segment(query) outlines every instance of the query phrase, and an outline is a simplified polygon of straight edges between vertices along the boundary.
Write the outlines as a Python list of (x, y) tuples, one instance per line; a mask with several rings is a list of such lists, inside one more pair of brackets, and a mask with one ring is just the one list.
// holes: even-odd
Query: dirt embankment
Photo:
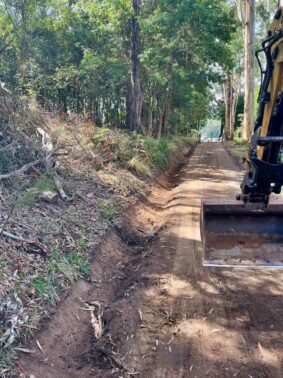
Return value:
[(127, 211), (123, 225), (111, 233), (93, 256), (91, 282), (81, 281), (74, 286), (70, 295), (28, 347), (36, 353), (28, 356), (23, 355), (19, 365), (25, 374), (37, 377), (123, 377), (134, 376), (159, 378), (248, 377), (260, 378), (283, 377), (283, 335), (282, 331), (283, 295), (282, 273), (278, 271), (255, 270), (209, 269), (202, 267), (202, 248), (200, 238), (199, 218), (201, 197), (224, 199), (237, 194), (242, 176), (238, 166), (219, 142), (198, 145), (186, 164), (158, 183), (148, 197)]
[[(28, 349), (37, 352), (28, 356), (22, 355), (18, 363), (19, 371), (25, 376), (32, 374), (36, 377), (64, 377), (105, 376), (106, 372), (130, 373), (135, 371), (134, 367), (127, 364), (120, 353), (120, 341), (124, 339), (125, 330), (119, 324), (114, 334), (110, 328), (110, 324), (115, 324), (117, 318), (126, 326), (134, 321), (133, 331), (139, 324), (141, 314), (131, 307), (124, 308), (124, 299), (130, 298), (135, 290), (137, 284), (136, 280), (141, 274), (142, 266), (146, 262), (150, 247), (161, 231), (165, 223), (163, 218), (159, 218), (151, 214), (151, 205), (149, 197), (143, 196), (138, 204), (130, 207), (125, 212), (123, 221), (108, 232), (103, 241), (91, 254), (91, 273), (89, 281), (81, 280), (74, 284), (67, 298), (54, 310), (50, 320), (44, 322), (40, 331), (28, 345)], [(152, 189), (152, 197), (157, 195), (161, 198), (176, 185), (176, 177), (195, 147), (185, 146), (172, 157), (171, 162), (166, 172), (160, 175)], [(157, 209), (152, 209), (155, 214)], [(98, 337), (97, 332), (102, 335)]]

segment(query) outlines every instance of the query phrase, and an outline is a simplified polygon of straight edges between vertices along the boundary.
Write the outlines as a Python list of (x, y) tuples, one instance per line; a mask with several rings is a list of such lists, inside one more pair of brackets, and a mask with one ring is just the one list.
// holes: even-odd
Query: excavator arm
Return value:
[(283, 8), (280, 8), (276, 13), (267, 37), (262, 43), (262, 47), (256, 54), (261, 73), (261, 85), (258, 102), (259, 107), (254, 129), (254, 133), (251, 139), (247, 162), (248, 168), (241, 185), (241, 194), (237, 196), (237, 200), (203, 200), (201, 216), (201, 231), (204, 250), (204, 258), (203, 265), (210, 267), (240, 267), (283, 268), (283, 201), (270, 201), (271, 193), (280, 194), (283, 183), (283, 49)]
[[(244, 177), (241, 187), (242, 191), (241, 200), (253, 202), (267, 202), (271, 193), (280, 193), (283, 182), (283, 153), (282, 149), (283, 135), (283, 13), (281, 8), (276, 13), (267, 37), (262, 43), (262, 48), (256, 54), (261, 72), (262, 81), (258, 100), (259, 104), (259, 108), (254, 130), (254, 134), (251, 140), (249, 152), (248, 167), (248, 171)], [(264, 54), (265, 68), (263, 68), (261, 57)]]

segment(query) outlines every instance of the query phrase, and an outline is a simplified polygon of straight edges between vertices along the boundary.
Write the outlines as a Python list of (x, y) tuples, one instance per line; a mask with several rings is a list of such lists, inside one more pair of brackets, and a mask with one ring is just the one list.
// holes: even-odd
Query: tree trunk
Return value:
[(140, 25), (138, 19), (140, 15), (141, 7), (141, 0), (132, 0), (132, 4), (134, 12), (134, 15), (132, 19), (132, 39), (131, 70), (131, 93), (130, 112), (129, 116), (130, 128), (132, 131), (141, 132), (141, 124), (142, 102), (143, 102), (141, 86), (141, 64), (139, 56), (141, 52), (141, 34)]
[(166, 95), (166, 97), (164, 107), (164, 109), (162, 119), (162, 135), (166, 135), (165, 134), (167, 127), (168, 105), (168, 99)]
[(229, 71), (227, 75), (225, 87), (224, 92), (225, 112), (225, 124), (226, 136), (229, 141), (231, 138), (231, 120), (232, 100), (232, 84), (231, 71)]
[(252, 131), (254, 127), (254, 77), (255, 55), (255, 0), (246, 0), (245, 25), (245, 42), (244, 40), (245, 47), (245, 95), (244, 116), (243, 133), (243, 137), (244, 141), (248, 141), (250, 137)]
[(148, 133), (147, 131), (148, 137), (152, 137), (153, 125), (153, 100), (152, 96), (150, 96), (148, 110)]
[[(225, 85), (224, 90), (225, 114), (225, 124), (226, 136), (228, 140), (232, 140), (234, 137), (235, 126), (236, 116), (236, 111), (239, 95), (240, 87), (239, 82), (240, 84), (240, 77), (234, 75), (232, 71), (228, 71)], [(223, 130), (220, 135), (222, 138)]]
[(237, 106), (240, 94), (241, 88), (241, 74), (239, 74), (234, 77), (233, 86), (233, 97), (231, 113), (231, 123), (232, 137), (234, 137), (235, 128), (236, 118), (236, 114)]
[(163, 110), (160, 114), (160, 117), (158, 126), (158, 130), (157, 139), (159, 140), (161, 138), (162, 132), (163, 114)]
[(168, 100), (168, 96), (167, 89), (165, 91), (165, 95), (164, 102), (161, 106), (160, 117), (159, 122), (158, 133), (157, 138), (160, 139), (164, 133), (167, 126), (167, 111), (168, 103), (167, 105)]

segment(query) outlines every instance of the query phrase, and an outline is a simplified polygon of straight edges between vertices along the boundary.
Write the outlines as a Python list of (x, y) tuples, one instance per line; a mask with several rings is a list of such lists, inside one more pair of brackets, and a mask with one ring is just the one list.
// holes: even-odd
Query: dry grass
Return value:
[[(0, 238), (0, 298), (12, 298), (16, 292), (21, 301), (23, 310), (27, 315), (13, 331), (15, 336), (12, 346), (17, 346), (34, 332), (42, 319), (48, 315), (51, 306), (55, 306), (75, 279), (88, 276), (90, 255), (100, 242), (108, 227), (117, 221), (125, 208), (148, 189), (147, 181), (156, 169), (159, 158), (164, 162), (169, 160), (170, 155), (178, 146), (167, 148), (165, 142), (155, 144), (151, 149), (147, 149), (144, 138), (127, 134), (119, 130), (95, 129), (91, 123), (82, 121), (63, 124), (58, 118), (45, 115), (46, 129), (51, 136), (55, 145), (59, 143), (65, 147), (57, 157), (65, 190), (73, 201), (65, 202), (59, 199), (53, 203), (45, 203), (39, 194), (48, 189), (54, 190), (48, 175), (36, 170), (30, 171), (26, 175), (1, 183), (1, 188), (3, 197), (0, 203), (0, 229), (5, 224), (5, 230), (33, 241), (43, 246), (42, 251), (25, 244), (12, 241), (4, 238)], [(13, 370), (14, 351), (4, 350), (5, 340), (0, 345), (0, 360), (5, 352), (1, 369)], [(8, 316), (10, 312), (5, 308), (0, 314), (0, 332), (5, 333), (9, 328)]]

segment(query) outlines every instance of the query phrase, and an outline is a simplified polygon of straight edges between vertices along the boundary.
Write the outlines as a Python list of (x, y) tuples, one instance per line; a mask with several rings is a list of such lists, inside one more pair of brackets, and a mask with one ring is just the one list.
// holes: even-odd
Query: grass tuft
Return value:
[(171, 154), (174, 149), (172, 143), (166, 138), (162, 138), (159, 140), (149, 138), (145, 140), (145, 148), (148, 155), (150, 161), (156, 169), (157, 168), (163, 170), (167, 168)]
[(98, 203), (99, 211), (99, 216), (101, 220), (107, 223), (112, 223), (116, 215), (118, 210), (117, 206), (115, 206), (115, 204), (109, 201), (100, 200)]
[(52, 175), (48, 172), (47, 172), (41, 176), (40, 177), (31, 188), (30, 188), (21, 196), (16, 200), (16, 206), (19, 208), (24, 208), (30, 206), (38, 197), (40, 195), (45, 191), (50, 190), (56, 190), (56, 189)]
[(17, 376), (18, 371), (15, 364), (16, 352), (10, 348), (5, 347), (5, 348), (0, 345), (0, 377), (13, 376)]
[(46, 278), (42, 277), (44, 276), (39, 275), (39, 276), (34, 277), (31, 282), (33, 287), (39, 295), (51, 305), (55, 305), (59, 298), (56, 292), (56, 288), (52, 282)]
[(129, 161), (127, 165), (129, 169), (133, 170), (139, 175), (144, 176), (151, 177), (151, 172), (150, 168), (146, 162), (140, 156), (136, 155)]

